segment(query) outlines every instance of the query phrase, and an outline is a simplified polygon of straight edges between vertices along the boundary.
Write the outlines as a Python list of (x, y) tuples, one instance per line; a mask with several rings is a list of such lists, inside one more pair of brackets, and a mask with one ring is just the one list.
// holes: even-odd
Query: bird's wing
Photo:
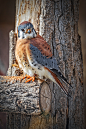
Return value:
[[(58, 77), (55, 72), (50, 69), (52, 69), (56, 68), (57, 71), (60, 71), (59, 70), (56, 60), (53, 58), (48, 58), (40, 52), (40, 50), (36, 47), (31, 44), (30, 44), (29, 48), (30, 46), (30, 50), (32, 54), (30, 55), (32, 55), (34, 60), (38, 62), (37, 63), (42, 65), (42, 67), (43, 65), (45, 69), (51, 74), (53, 79), (55, 79), (55, 81), (58, 85), (59, 83), (59, 85), (65, 93), (67, 96), (68, 94), (68, 93), (64, 86), (62, 84), (59, 79), (59, 75)], [(59, 73), (61, 72), (57, 72)], [(55, 68), (55, 66), (56, 66), (56, 67)], [(52, 80), (52, 79), (51, 78), (51, 80)]]
[(70, 83), (68, 83), (67, 79), (62, 75), (59, 68), (57, 63), (56, 58), (53, 57), (52, 54), (49, 44), (39, 35), (37, 37), (30, 40), (30, 47), (32, 54), (37, 62), (42, 65), (44, 66), (53, 72), (58, 78), (63, 80), (65, 82), (71, 86)]
[(38, 48), (42, 54), (42, 55), (47, 57), (48, 58), (52, 57), (52, 54), (50, 46), (40, 35), (36, 35), (38, 36), (35, 38), (30, 39), (30, 43), (34, 46)]
[(52, 54), (50, 46), (42, 37), (38, 35), (37, 37), (30, 40), (30, 48), (33, 55), (36, 61), (40, 64), (50, 69), (54, 69), (55, 67), (59, 72), (59, 67), (58, 67), (56, 59), (52, 56)]

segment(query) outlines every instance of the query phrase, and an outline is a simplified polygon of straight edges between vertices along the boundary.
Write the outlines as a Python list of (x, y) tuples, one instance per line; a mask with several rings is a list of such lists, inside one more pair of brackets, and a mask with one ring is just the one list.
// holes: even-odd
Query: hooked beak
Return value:
[(28, 28), (25, 33), (27, 34), (28, 32), (30, 35), (31, 31), (30, 28), (29, 30)]

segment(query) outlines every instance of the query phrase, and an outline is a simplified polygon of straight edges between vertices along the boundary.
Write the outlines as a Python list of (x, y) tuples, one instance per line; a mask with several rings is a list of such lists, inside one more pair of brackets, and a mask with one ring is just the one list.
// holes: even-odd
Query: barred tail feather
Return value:
[(70, 96), (67, 91), (66, 89), (62, 84), (54, 72), (53, 72), (47, 68), (45, 66), (45, 70), (46, 68), (52, 76), (52, 79), (49, 75), (49, 79), (51, 80), (61, 87), (61, 88), (65, 93), (67, 96)]
[(58, 77), (63, 81), (65, 82), (63, 83), (69, 84), (71, 88), (72, 87), (73, 88), (71, 85), (64, 76), (56, 69), (50, 69), (51, 71), (57, 75), (57, 77)]
[(54, 74), (53, 72), (51, 73), (55, 80), (58, 86), (59, 83), (59, 85), (63, 91), (64, 91), (67, 96), (68, 94), (68, 92), (67, 91), (60, 81), (57, 77), (56, 74)]

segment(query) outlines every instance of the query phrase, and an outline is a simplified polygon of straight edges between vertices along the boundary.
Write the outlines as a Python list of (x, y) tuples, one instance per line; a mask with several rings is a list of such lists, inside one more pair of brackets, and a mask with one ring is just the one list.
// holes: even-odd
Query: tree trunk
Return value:
[[(72, 96), (68, 98), (61, 90), (56, 84), (51, 83), (52, 98), (51, 103), (52, 101), (51, 112), (47, 114), (43, 114), (39, 116), (32, 116), (28, 118), (28, 128), (31, 129), (49, 129), (84, 129), (84, 113), (83, 106), (84, 108), (83, 99), (83, 73), (82, 75), (83, 69), (82, 61), (81, 42), (80, 37), (78, 33), (78, 28), (79, 8), (79, 1), (77, 0), (26, 0), (16, 0), (16, 17), (15, 28), (15, 32), (17, 32), (17, 26), (23, 21), (30, 21), (34, 26), (34, 27), (38, 34), (39, 34), (50, 44), (54, 57), (56, 57), (57, 61), (58, 64), (63, 74), (71, 84), (73, 88), (68, 89), (71, 95)], [(12, 118), (15, 119), (16, 117), (15, 113)], [(12, 113), (7, 117), (11, 117)], [(22, 115), (20, 115), (21, 119)], [(9, 124), (9, 120), (8, 118), (8, 122)], [(15, 125), (16, 123), (14, 119)], [(27, 116), (24, 117), (27, 118)], [(23, 126), (20, 127), (23, 128)]]
[(9, 85), (6, 83), (1, 84), (0, 91), (0, 95), (1, 93), (0, 98), (0, 111), (13, 112), (19, 113), (21, 112), (22, 114), (33, 115), (38, 115), (42, 113), (41, 110), (44, 112), (49, 113), (49, 112), (51, 109), (51, 92), (49, 86), (46, 82), (42, 82), (40, 85), (36, 80), (34, 83), (17, 83), (9, 84)]

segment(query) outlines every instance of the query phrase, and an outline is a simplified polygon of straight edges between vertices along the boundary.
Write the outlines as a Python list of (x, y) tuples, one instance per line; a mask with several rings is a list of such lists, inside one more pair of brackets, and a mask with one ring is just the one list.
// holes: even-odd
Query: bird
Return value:
[(28, 82), (32, 80), (33, 82), (37, 76), (40, 79), (45, 80), (49, 79), (53, 82), (60, 86), (63, 91), (64, 91), (67, 96), (68, 94), (68, 93), (66, 89), (61, 82), (60, 79), (69, 84), (70, 85), (67, 80), (61, 73), (59, 68), (57, 64), (56, 58), (53, 55), (49, 44), (45, 41), (43, 37), (38, 34), (37, 33), (34, 28), (33, 24), (31, 22), (27, 21), (24, 21), (18, 26), (17, 31), (17, 40), (15, 52), (15, 56), (19, 66), (19, 68), (21, 68), (26, 75), (23, 79), (26, 77), (29, 79), (25, 82)]

